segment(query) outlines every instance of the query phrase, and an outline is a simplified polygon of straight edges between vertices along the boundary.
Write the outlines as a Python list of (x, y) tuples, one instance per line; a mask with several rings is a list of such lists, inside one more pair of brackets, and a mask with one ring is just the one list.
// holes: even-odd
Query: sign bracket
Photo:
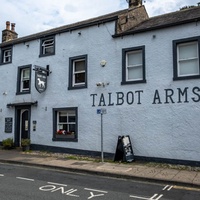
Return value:
[(47, 74), (48, 77), (49, 75), (50, 74), (53, 72), (49, 69), (49, 65), (46, 65), (46, 68), (40, 66), (34, 65), (35, 68), (32, 70), (40, 72), (46, 72)]

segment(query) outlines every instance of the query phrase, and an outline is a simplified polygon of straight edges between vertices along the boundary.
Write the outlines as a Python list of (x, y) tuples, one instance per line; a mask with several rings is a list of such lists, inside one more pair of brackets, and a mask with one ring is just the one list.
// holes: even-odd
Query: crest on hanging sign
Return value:
[(42, 69), (38, 70), (35, 70), (35, 87), (38, 92), (41, 93), (45, 91), (47, 87), (47, 72), (42, 70)]

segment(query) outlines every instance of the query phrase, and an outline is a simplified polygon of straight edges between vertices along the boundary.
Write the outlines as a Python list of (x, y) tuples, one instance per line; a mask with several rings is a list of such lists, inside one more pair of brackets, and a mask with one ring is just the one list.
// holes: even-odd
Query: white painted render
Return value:
[[(200, 103), (191, 100), (198, 97), (191, 91), (195, 86), (200, 88), (199, 79), (173, 81), (173, 56), (172, 41), (174, 40), (200, 36), (200, 31), (199, 26), (194, 23), (176, 26), (169, 28), (116, 38), (111, 37), (115, 32), (115, 22), (110, 22), (103, 25), (90, 27), (75, 31), (58, 34), (56, 36), (56, 55), (44, 57), (39, 57), (40, 40), (28, 41), (29, 47), (22, 43), (13, 46), (13, 55), (12, 64), (0, 65), (0, 109), (3, 109), (0, 113), (0, 141), (9, 137), (14, 137), (14, 127), (12, 134), (4, 133), (4, 123), (5, 117), (14, 117), (15, 109), (6, 107), (7, 103), (27, 101), (38, 101), (38, 107), (32, 106), (31, 111), (31, 131), (30, 135), (32, 144), (36, 144), (68, 148), (96, 151), (101, 151), (100, 122), (100, 116), (96, 112), (98, 108), (106, 108), (108, 113), (103, 116), (104, 144), (104, 151), (110, 153), (115, 153), (117, 141), (119, 135), (129, 135), (131, 139), (134, 154), (138, 156), (166, 158), (172, 159), (196, 161), (200, 161), (200, 128), (199, 117)], [(145, 45), (146, 83), (121, 85), (122, 77), (122, 49)], [(78, 107), (78, 142), (56, 141), (52, 141), (53, 133), (53, 108), (61, 108), (63, 107)], [(31, 94), (21, 95), (16, 95), (17, 71), (19, 66), (27, 65), (28, 64), (35, 65), (44, 66), (49, 65), (52, 72), (48, 78), (48, 83), (47, 90), (43, 93), (39, 94), (35, 88), (35, 73), (32, 69), (31, 86)], [(68, 90), (69, 68), (69, 58), (87, 54), (88, 58), (88, 87), (84, 89)], [(182, 103), (178, 103), (178, 94), (177, 87), (183, 90), (188, 86), (188, 103), (184, 103), (184, 97)], [(174, 92), (173, 99), (175, 103), (165, 103), (165, 89), (173, 89)], [(125, 96), (123, 105), (116, 105), (117, 99), (116, 92), (123, 92)], [(157, 89), (163, 104), (153, 104), (154, 95)], [(133, 92), (134, 96), (134, 103), (130, 105), (127, 103), (126, 96), (128, 92)], [(106, 106), (98, 106), (101, 94), (104, 95)], [(109, 82), (109, 85), (102, 87), (97, 87), (96, 82)], [(36, 131), (32, 130), (32, 121), (37, 120)], [(100, 61), (106, 60), (106, 66), (101, 68)], [(109, 94), (110, 92), (111, 100), (114, 106), (108, 106), (109, 102)], [(90, 94), (96, 94), (93, 107), (93, 98)], [(140, 105), (138, 98), (138, 91), (140, 91)], [(7, 94), (3, 95), (6, 90)], [(81, 35), (77, 34), (81, 31)]]

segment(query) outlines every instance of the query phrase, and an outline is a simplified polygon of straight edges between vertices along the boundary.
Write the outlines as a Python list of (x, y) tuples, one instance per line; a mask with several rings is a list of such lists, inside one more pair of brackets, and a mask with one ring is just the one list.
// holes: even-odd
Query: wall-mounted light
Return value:
[(102, 86), (102, 82), (98, 82), (97, 84), (96, 82), (96, 86)]
[(47, 106), (41, 108), (45, 111), (47, 111)]
[(104, 67), (105, 67), (105, 66), (107, 62), (106, 60), (102, 60), (100, 63), (101, 66)]
[(7, 93), (6, 90), (5, 92), (4, 90), (3, 95), (5, 95), (6, 97)]
[(27, 42), (25, 42), (24, 45), (26, 45), (27, 49), (28, 48), (30, 44)]
[(104, 86), (111, 84), (108, 82), (103, 83), (105, 82), (99, 82), (95, 84), (97, 85), (95, 86), (99, 86), (97, 87), (101, 86), (106, 87)]

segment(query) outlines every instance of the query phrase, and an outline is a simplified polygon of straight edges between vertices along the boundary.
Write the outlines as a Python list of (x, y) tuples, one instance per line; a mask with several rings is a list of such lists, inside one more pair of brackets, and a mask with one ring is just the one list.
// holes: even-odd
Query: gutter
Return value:
[(105, 23), (115, 21), (118, 19), (118, 15), (116, 16), (107, 18), (107, 19), (98, 20), (91, 22), (87, 23), (83, 23), (78, 25), (73, 26), (73, 24), (70, 28), (70, 24), (68, 27), (64, 28), (65, 27), (58, 29), (60, 28), (54, 28), (56, 29), (49, 30), (39, 33), (34, 34), (32, 35), (19, 38), (6, 42), (0, 44), (0, 48), (3, 47), (10, 46), (21, 43), (26, 42), (27, 42), (38, 39), (45, 37), (54, 35), (59, 34), (66, 32), (72, 32), (72, 31), (85, 28), (97, 25), (98, 26)]

